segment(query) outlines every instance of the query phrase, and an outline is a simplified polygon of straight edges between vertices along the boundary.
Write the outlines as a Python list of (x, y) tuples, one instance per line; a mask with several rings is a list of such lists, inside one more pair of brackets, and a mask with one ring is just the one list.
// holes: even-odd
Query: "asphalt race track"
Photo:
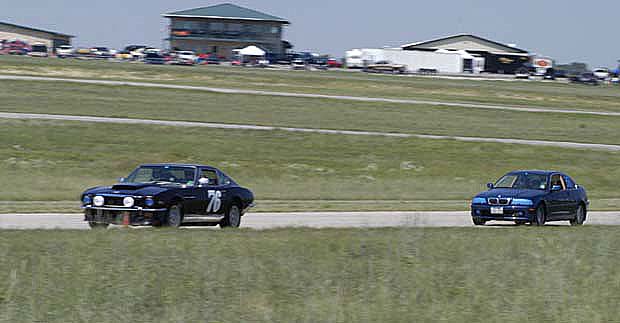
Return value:
[[(463, 212), (315, 212), (293, 213), (249, 213), (243, 217), (241, 227), (260, 230), (287, 227), (332, 228), (366, 228), (389, 227), (473, 227), (469, 212)], [(88, 225), (84, 222), (82, 214), (0, 214), (0, 229), (21, 229), (25, 230), (40, 229), (89, 229)], [(589, 212), (586, 225), (620, 225), (620, 211), (614, 212)], [(515, 226), (511, 222), (489, 222), (485, 227), (500, 227)], [(553, 222), (547, 225), (568, 225), (567, 221)], [(189, 227), (193, 229), (198, 227)]]

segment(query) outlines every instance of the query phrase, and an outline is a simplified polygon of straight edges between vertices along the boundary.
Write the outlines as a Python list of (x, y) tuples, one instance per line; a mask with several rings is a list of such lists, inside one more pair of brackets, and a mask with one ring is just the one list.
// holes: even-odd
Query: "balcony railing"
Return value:
[(268, 33), (262, 33), (243, 31), (223, 31), (219, 32), (199, 30), (177, 29), (171, 29), (170, 34), (171, 38), (179, 39), (186, 38), (190, 39), (221, 40), (251, 41), (276, 41), (280, 38), (280, 34)]

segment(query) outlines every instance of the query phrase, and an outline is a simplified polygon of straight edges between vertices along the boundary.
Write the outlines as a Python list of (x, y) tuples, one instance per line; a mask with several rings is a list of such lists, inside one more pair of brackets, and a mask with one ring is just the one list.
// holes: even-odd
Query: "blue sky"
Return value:
[[(448, 1), (444, 0), (424, 1), (402, 0), (367, 1), (325, 1), (321, 0), (305, 1), (267, 0), (256, 1), (240, 0), (230, 2), (288, 19), (292, 24), (285, 29), (285, 39), (291, 41), (297, 50), (312, 50), (340, 57), (349, 48), (393, 46), (460, 33), (470, 33), (501, 42), (515, 44), (519, 47), (554, 58), (560, 62), (583, 61), (593, 67), (602, 66), (615, 67), (620, 56), (620, 0), (577, 1), (541, 0), (500, 1), (474, 0)], [(129, 44), (147, 44), (160, 47), (163, 43), (167, 21), (160, 15), (166, 12), (218, 4), (227, 1), (163, 0), (138, 1), (122, 0), (90, 1), (86, 0), (57, 0), (53, 1), (29, 0), (0, 0), (0, 20), (77, 35), (76, 46), (93, 46), (98, 45), (119, 48)]]

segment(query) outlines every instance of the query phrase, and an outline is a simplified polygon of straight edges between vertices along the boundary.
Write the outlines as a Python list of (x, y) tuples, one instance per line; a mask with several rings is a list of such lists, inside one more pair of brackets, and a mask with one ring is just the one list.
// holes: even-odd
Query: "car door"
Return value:
[(187, 186), (189, 187), (179, 189), (179, 194), (183, 197), (184, 201), (183, 206), (183, 211), (185, 216), (189, 216), (199, 214), (201, 205), (200, 201), (201, 193), (199, 188), (195, 186)]
[(209, 215), (222, 214), (224, 213), (225, 206), (224, 201), (227, 192), (224, 186), (222, 186), (217, 170), (210, 168), (201, 168), (199, 181), (201, 181), (205, 183), (200, 185), (202, 192), (202, 198), (203, 203), (202, 206), (203, 214)]
[(185, 216), (189, 216), (199, 214), (201, 205), (200, 201), (201, 199), (201, 190), (195, 182), (196, 176), (196, 170), (189, 168), (187, 169), (181, 169), (175, 170), (177, 178), (184, 178), (184, 180), (187, 184), (178, 189), (179, 194), (183, 197), (184, 201), (183, 205), (183, 209)]
[(563, 178), (566, 185), (567, 196), (566, 205), (567, 210), (571, 217), (575, 214), (579, 205), (580, 201), (580, 196), (579, 191), (573, 180), (567, 175), (563, 175)]
[[(547, 198), (547, 202), (549, 205), (549, 209), (548, 220), (554, 220), (563, 219), (567, 216), (568, 212), (567, 205), (568, 194), (566, 190), (565, 185), (560, 174), (552, 174), (550, 178), (550, 182), (549, 186), (550, 192)], [(559, 187), (559, 190), (553, 190), (554, 187)]]

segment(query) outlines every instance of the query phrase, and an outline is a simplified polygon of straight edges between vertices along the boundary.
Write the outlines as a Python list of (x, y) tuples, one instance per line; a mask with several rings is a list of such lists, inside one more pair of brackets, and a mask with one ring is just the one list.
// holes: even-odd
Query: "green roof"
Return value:
[(223, 4), (186, 10), (164, 14), (164, 17), (188, 17), (211, 18), (231, 19), (248, 20), (277, 21), (275, 22), (290, 23), (282, 18), (246, 8), (229, 3), (225, 3)]
[(4, 25), (12, 27), (24, 29), (33, 31), (38, 32), (50, 34), (56, 36), (71, 38), (73, 38), (76, 36), (56, 32), (25, 26), (15, 24), (11, 23), (5, 22), (0, 21), (0, 25)]

